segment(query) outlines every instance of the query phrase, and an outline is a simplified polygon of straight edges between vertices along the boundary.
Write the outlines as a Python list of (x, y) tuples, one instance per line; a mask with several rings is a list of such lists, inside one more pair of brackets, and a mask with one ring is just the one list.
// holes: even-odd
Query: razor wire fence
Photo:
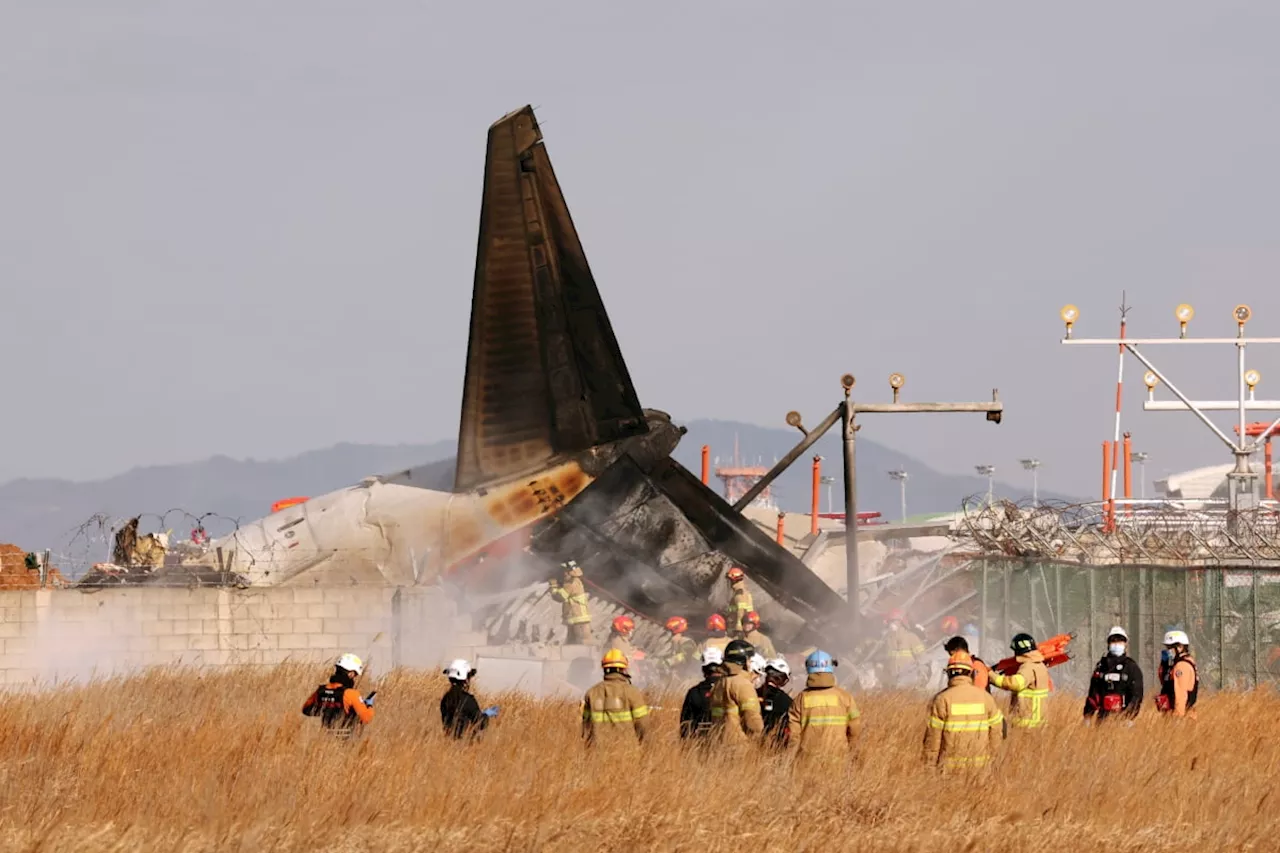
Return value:
[(1124, 565), (1092, 566), (1053, 562), (990, 558), (973, 560), (952, 578), (953, 591), (968, 595), (963, 615), (976, 629), (981, 655), (990, 662), (1009, 656), (1009, 639), (1023, 630), (1040, 641), (1058, 634), (1074, 633), (1071, 661), (1053, 669), (1055, 681), (1080, 690), (1087, 686), (1094, 663), (1106, 652), (1108, 632), (1117, 625), (1129, 633), (1129, 655), (1139, 662), (1147, 676), (1147, 691), (1153, 691), (1165, 632), (1176, 629), (1188, 633), (1202, 684), (1213, 689), (1248, 689), (1280, 681), (1280, 568), (1167, 568)]

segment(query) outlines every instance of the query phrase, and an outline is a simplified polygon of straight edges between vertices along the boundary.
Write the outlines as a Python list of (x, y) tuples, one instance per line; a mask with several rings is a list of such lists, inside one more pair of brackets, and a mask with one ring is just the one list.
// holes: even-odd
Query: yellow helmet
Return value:
[(625, 655), (619, 650), (615, 648), (611, 648), (605, 654), (602, 659), (601, 663), (603, 670), (616, 669), (622, 669), (624, 670), (628, 668), (628, 661)]

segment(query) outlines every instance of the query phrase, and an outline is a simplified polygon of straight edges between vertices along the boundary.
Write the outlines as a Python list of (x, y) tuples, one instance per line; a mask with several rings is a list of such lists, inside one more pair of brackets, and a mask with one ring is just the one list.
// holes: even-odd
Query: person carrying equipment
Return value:
[(710, 635), (702, 644), (700, 648), (700, 653), (714, 647), (723, 653), (731, 640), (727, 635), (725, 618), (717, 613), (709, 616), (706, 622), (706, 628)]
[(742, 627), (742, 639), (751, 644), (755, 650), (769, 660), (777, 658), (778, 654), (770, 638), (759, 630), (760, 622), (760, 617), (758, 613), (750, 610), (743, 618)]
[(894, 609), (887, 614), (886, 657), (886, 670), (888, 685), (900, 688), (912, 688), (922, 686), (927, 680), (927, 663), (925, 659), (925, 648), (922, 638), (908, 627), (904, 610)]
[(685, 740), (695, 740), (705, 743), (713, 729), (712, 702), (711, 697), (717, 682), (727, 674), (723, 666), (723, 654), (720, 649), (712, 647), (703, 651), (701, 656), (703, 680), (696, 684), (687, 691), (683, 701), (680, 718), (680, 737)]
[(1137, 717), (1141, 707), (1144, 692), (1143, 675), (1138, 663), (1127, 655), (1128, 635), (1122, 626), (1115, 626), (1108, 632), (1108, 652), (1100, 659), (1093, 672), (1083, 712), (1086, 723), (1095, 718), (1100, 721), (1114, 714), (1131, 720)]
[(753, 650), (750, 644), (740, 640), (734, 640), (727, 645), (724, 654), (725, 676), (714, 684), (711, 699), (711, 710), (713, 726), (718, 739), (723, 743), (739, 744), (749, 739), (754, 740), (763, 732), (763, 722), (758, 698), (747, 668)]
[(787, 744), (788, 718), (792, 700), (784, 689), (790, 678), (790, 667), (784, 658), (778, 657), (768, 661), (764, 669), (765, 679), (763, 686), (758, 690), (764, 727), (763, 736), (765, 745), (783, 749)]
[(951, 654), (944, 671), (948, 679), (948, 686), (934, 696), (930, 703), (930, 714), (924, 737), (922, 756), (924, 762), (950, 769), (984, 767), (998, 754), (1004, 735), (1003, 716), (992, 696), (974, 685), (972, 678), (974, 669), (972, 657), (967, 651), (957, 650)]
[(602, 737), (611, 741), (629, 740), (626, 734), (633, 734), (638, 742), (643, 742), (646, 732), (646, 719), (650, 713), (645, 697), (641, 691), (631, 683), (627, 658), (618, 649), (608, 649), (602, 659), (603, 680), (587, 691), (582, 702), (582, 732), (585, 744), (590, 748)]
[(793, 699), (788, 715), (788, 741), (796, 750), (797, 760), (806, 763), (822, 760), (847, 759), (851, 757), (861, 729), (860, 713), (852, 696), (836, 685), (834, 670), (836, 663), (830, 654), (816, 649), (805, 660), (807, 676), (805, 689)]
[(1198, 670), (1191, 652), (1189, 637), (1182, 630), (1170, 630), (1164, 636), (1160, 675), (1161, 689), (1156, 698), (1157, 709), (1162, 713), (1177, 717), (1196, 718), (1195, 706), (1199, 687)]
[(567, 629), (566, 644), (590, 645), (592, 641), (589, 602), (583, 581), (583, 572), (574, 560), (568, 560), (561, 564), (563, 575), (562, 579), (552, 578), (549, 582), (552, 599), (562, 602), (562, 621)]
[(1026, 633), (1019, 633), (1012, 638), (1011, 647), (1019, 668), (1013, 675), (1005, 675), (993, 669), (990, 674), (990, 682), (993, 686), (1012, 692), (1009, 715), (1012, 727), (1029, 730), (1042, 728), (1046, 723), (1044, 701), (1049, 693), (1049, 672), (1033, 637)]
[(370, 723), (374, 717), (373, 702), (376, 691), (371, 692), (368, 697), (363, 697), (355, 687), (355, 683), (362, 673), (365, 666), (358, 656), (348, 653), (339, 657), (328, 683), (319, 686), (305, 702), (302, 708), (303, 716), (319, 716), (322, 729), (333, 736), (344, 739), (350, 738), (357, 728)]
[(456, 659), (443, 671), (451, 685), (440, 701), (440, 712), (445, 733), (457, 739), (475, 739), (498, 714), (498, 706), (494, 705), (481, 710), (477, 700), (470, 690), (470, 683), (476, 672), (465, 659)]
[(748, 613), (754, 611), (754, 606), (751, 594), (746, 585), (746, 576), (742, 569), (737, 567), (732, 567), (727, 571), (726, 576), (731, 585), (732, 597), (728, 614), (729, 622), (735, 633), (741, 633), (743, 629), (743, 622)]
[(976, 687), (990, 694), (990, 686), (989, 679), (990, 669), (982, 659), (972, 654), (968, 638), (958, 635), (953, 637), (944, 644), (943, 649), (950, 655), (954, 655), (958, 650), (970, 654), (972, 666), (972, 683)]

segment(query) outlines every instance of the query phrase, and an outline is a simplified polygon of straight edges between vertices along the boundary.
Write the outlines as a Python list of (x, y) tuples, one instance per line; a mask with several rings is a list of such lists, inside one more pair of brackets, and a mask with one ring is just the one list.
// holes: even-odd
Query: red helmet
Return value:
[(623, 615), (613, 618), (612, 624), (612, 628), (615, 633), (621, 634), (625, 634), (634, 630), (635, 626), (634, 620), (630, 616)]
[(894, 608), (887, 613), (885, 617), (885, 622), (901, 621), (905, 622), (906, 616), (904, 611), (899, 608)]
[(706, 627), (708, 631), (726, 631), (726, 622), (724, 617), (719, 614), (713, 614), (707, 618)]
[(941, 632), (948, 634), (956, 634), (959, 630), (959, 623), (957, 617), (950, 615), (943, 618), (941, 622)]
[(727, 571), (726, 575), (729, 581), (736, 583), (745, 579), (745, 574), (741, 568), (733, 567)]
[(687, 631), (688, 627), (688, 623), (685, 618), (678, 616), (673, 616), (666, 621), (665, 626), (668, 631), (677, 634)]
[(760, 625), (760, 617), (757, 611), (750, 611), (744, 616), (742, 621), (744, 626), (748, 624), (752, 624), (756, 626)]

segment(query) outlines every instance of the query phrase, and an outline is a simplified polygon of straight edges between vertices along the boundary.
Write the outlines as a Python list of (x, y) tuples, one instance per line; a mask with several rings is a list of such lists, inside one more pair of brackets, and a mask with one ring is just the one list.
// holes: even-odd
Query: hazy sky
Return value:
[[(1165, 1), (1061, 7), (1019, 3), (665, 3), (187, 2), (0, 0), (0, 311), (0, 382), (6, 401), (0, 475), (103, 476), (136, 465), (229, 456), (277, 457), (335, 442), (430, 441), (456, 433), (486, 127), (507, 111), (532, 102), (643, 402), (685, 419), (707, 416), (778, 425), (793, 406), (814, 422), (839, 399), (838, 376), (854, 371), (861, 397), (887, 399), (890, 371), (907, 373), (906, 399), (985, 399), (997, 385), (1009, 411), (999, 428), (976, 416), (869, 416), (862, 433), (954, 473), (988, 461), (1012, 481), (1019, 456), (1039, 455), (1042, 487), (1087, 494), (1097, 491), (1099, 443), (1111, 435), (1116, 351), (1060, 347), (1059, 307), (1070, 300), (1083, 311), (1077, 335), (1114, 336), (1122, 288), (1133, 305), (1130, 334), (1176, 334), (1175, 303), (1196, 305), (1192, 334), (1231, 334), (1231, 306), (1251, 302), (1256, 333), (1280, 335), (1280, 246), (1276, 234), (1280, 5)], [(1208, 431), (1185, 415), (1141, 413), (1141, 367), (1127, 362), (1129, 424), (1152, 475), (1226, 459)], [(1159, 359), (1195, 397), (1232, 396), (1235, 368), (1232, 349), (1198, 348)], [(1280, 353), (1257, 347), (1262, 396), (1280, 397)]]

